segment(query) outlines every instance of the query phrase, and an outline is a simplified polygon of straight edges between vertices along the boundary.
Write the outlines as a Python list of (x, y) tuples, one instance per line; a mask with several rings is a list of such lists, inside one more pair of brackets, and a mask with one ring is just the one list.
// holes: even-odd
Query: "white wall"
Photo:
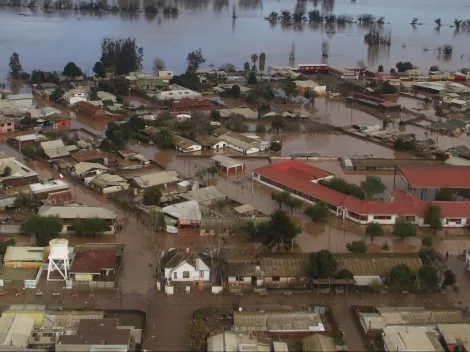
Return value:
[(227, 147), (227, 142), (223, 141), (219, 142), (211, 146), (213, 147), (210, 148), (215, 149)]
[[(200, 278), (200, 270), (196, 270), (193, 266), (188, 263), (184, 263), (176, 268), (165, 268), (165, 276), (167, 279), (171, 279), (171, 281), (178, 282), (206, 281), (210, 281), (210, 270), (202, 270), (204, 275)], [(189, 272), (189, 277), (184, 279), (183, 272)], [(174, 276), (175, 272), (177, 274), (177, 278), (175, 280)]]

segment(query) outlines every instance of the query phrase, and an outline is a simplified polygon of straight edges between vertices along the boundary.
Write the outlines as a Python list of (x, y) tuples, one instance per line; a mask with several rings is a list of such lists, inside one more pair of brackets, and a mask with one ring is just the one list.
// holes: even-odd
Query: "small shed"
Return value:
[(228, 174), (232, 172), (234, 172), (241, 171), (245, 169), (245, 165), (244, 163), (230, 157), (223, 155), (216, 155), (211, 158), (215, 163), (216, 168), (217, 167)]

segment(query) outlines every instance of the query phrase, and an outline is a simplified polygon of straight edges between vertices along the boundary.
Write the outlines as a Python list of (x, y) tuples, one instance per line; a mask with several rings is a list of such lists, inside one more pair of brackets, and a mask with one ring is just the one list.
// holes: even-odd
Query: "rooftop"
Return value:
[(62, 190), (65, 190), (69, 188), (69, 184), (67, 182), (60, 180), (52, 180), (52, 181), (41, 183), (37, 183), (29, 185), (31, 193), (36, 194), (47, 192)]
[(87, 251), (85, 252), (80, 252), (76, 254), (70, 269), (70, 273), (83, 273), (100, 274), (103, 269), (116, 269), (116, 260), (117, 256), (115, 251)]
[(224, 198), (226, 198), (226, 195), (225, 195), (218, 190), (215, 186), (211, 186), (207, 187), (201, 188), (194, 190), (192, 190), (186, 193), (182, 194), (182, 197), (188, 200), (194, 200), (198, 202), (199, 203), (209, 202), (214, 200), (218, 200)]
[(338, 271), (345, 269), (349, 270), (354, 276), (388, 276), (393, 267), (399, 264), (407, 264), (413, 272), (417, 272), (422, 266), (421, 260), (417, 254), (402, 254), (394, 253), (393, 255), (385, 253), (385, 254), (364, 255), (362, 254), (345, 253), (343, 254), (337, 254), (338, 266)]
[(269, 344), (258, 341), (256, 338), (249, 336), (245, 334), (237, 334), (233, 332), (226, 331), (222, 333), (208, 337), (207, 342), (207, 352), (237, 352), (242, 351), (251, 352), (270, 352), (271, 350)]
[(23, 94), (12, 94), (8, 96), (8, 98), (10, 101), (13, 100), (21, 100), (34, 99), (34, 96), (30, 93), (27, 93)]
[(70, 204), (74, 202), (73, 193), (69, 190), (65, 191), (62, 191), (49, 193), (47, 199), (43, 200), (43, 204), (48, 205), (63, 205)]
[(155, 186), (163, 185), (167, 183), (171, 183), (179, 181), (178, 174), (174, 171), (163, 171), (137, 176), (132, 177), (132, 180), (141, 188), (145, 188)]
[(172, 137), (174, 145), (184, 149), (192, 146), (197, 145), (197, 143), (193, 141), (178, 135), (173, 135)]
[(28, 345), (29, 338), (34, 327), (35, 319), (26, 316), (16, 315), (12, 315), (3, 317), (5, 316), (0, 317), (0, 344), (4, 346), (11, 346), (19, 348), (26, 348)]
[(311, 312), (302, 311), (300, 312), (233, 312), (234, 323), (232, 328), (234, 332), (268, 331), (275, 332), (289, 331), (290, 332), (313, 331), (324, 331), (323, 325), (318, 315)]
[(398, 351), (402, 352), (413, 351), (428, 351), (426, 352), (440, 351), (445, 352), (442, 346), (439, 342), (437, 332), (431, 328), (427, 328), (411, 326), (388, 326), (383, 329), (383, 339), (386, 351)]
[(194, 200), (190, 200), (184, 202), (178, 203), (162, 208), (162, 212), (174, 218), (179, 220), (196, 221), (201, 222), (201, 212), (198, 203)]
[(128, 346), (130, 341), (131, 333), (131, 329), (118, 329), (118, 318), (106, 318), (104, 319), (82, 319), (79, 323), (76, 335), (61, 335), (58, 340), (58, 345), (65, 345), (69, 344), (74, 345), (123, 345)]
[(45, 247), (24, 247), (8, 246), (4, 258), (4, 262), (28, 262), (26, 261), (35, 262), (44, 262), (44, 255)]
[(302, 352), (336, 352), (336, 346), (334, 340), (330, 337), (318, 333), (302, 338)]
[(62, 219), (90, 218), (97, 217), (103, 219), (116, 219), (117, 214), (103, 207), (74, 206), (44, 206), (46, 205), (40, 207), (38, 214), (42, 216), (51, 216), (49, 215), (58, 216)]
[(464, 350), (469, 351), (470, 349), (470, 343), (469, 339), (470, 335), (470, 324), (439, 324), (438, 329), (447, 345), (459, 345), (463, 346)]
[(0, 280), (12, 281), (16, 281), (33, 280), (35, 279), (38, 273), (38, 269), (16, 268), (4, 268), (0, 269)]
[(111, 186), (126, 186), (128, 185), (127, 180), (122, 177), (118, 175), (114, 175), (108, 174), (104, 173), (106, 174), (100, 174), (92, 178), (93, 179), (89, 182), (101, 188), (103, 188)]
[(107, 158), (108, 154), (96, 149), (92, 150), (84, 150), (72, 153), (71, 155), (77, 162), (81, 162), (92, 161), (94, 160)]
[(77, 174), (80, 175), (88, 171), (95, 169), (103, 170), (107, 170), (109, 169), (105, 166), (98, 163), (86, 162), (79, 162), (73, 166)]
[(211, 160), (213, 160), (221, 165), (226, 168), (231, 168), (244, 165), (244, 163), (242, 162), (227, 156), (223, 155), (216, 155), (212, 157)]
[(408, 181), (409, 185), (414, 188), (470, 188), (470, 168), (466, 167), (450, 166), (433, 166), (429, 167), (419, 166), (419, 167), (404, 165), (399, 166), (399, 168)]
[(0, 160), (0, 173), (4, 174), (3, 173), (6, 167), (10, 167), (11, 171), (11, 175), (7, 177), (24, 177), (36, 175), (38, 174), (27, 166), (15, 159), (15, 157), (1, 157)]

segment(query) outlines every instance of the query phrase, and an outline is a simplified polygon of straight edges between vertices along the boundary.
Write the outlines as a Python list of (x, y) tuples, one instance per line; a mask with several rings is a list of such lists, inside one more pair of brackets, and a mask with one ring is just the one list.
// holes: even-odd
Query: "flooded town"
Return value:
[(470, 51), (470, 6), (462, 0), (387, 3), (383, 0), (241, 1), (134, 1), (0, 0), (0, 44), (0, 302), (0, 347), (6, 350), (91, 351), (265, 351), (269, 352), (360, 351), (470, 351)]

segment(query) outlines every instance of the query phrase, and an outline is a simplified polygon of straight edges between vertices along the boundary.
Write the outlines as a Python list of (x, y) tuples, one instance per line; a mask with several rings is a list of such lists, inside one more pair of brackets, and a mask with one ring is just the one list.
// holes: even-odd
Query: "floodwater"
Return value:
[[(392, 2), (385, 0), (337, 0), (330, 3), (315, 1), (298, 5), (296, 0), (277, 1), (247, 0), (232, 1), (226, 0), (205, 0), (197, 1), (183, 0), (172, 3), (180, 8), (180, 14), (169, 18), (162, 15), (148, 16), (141, 13), (127, 14), (98, 13), (83, 11), (54, 11), (46, 13), (39, 9), (15, 8), (0, 8), (0, 22), (5, 30), (0, 31), (0, 76), (5, 77), (8, 70), (8, 60), (12, 52), (18, 52), (24, 69), (61, 70), (67, 62), (73, 61), (88, 74), (92, 74), (93, 63), (100, 57), (100, 41), (105, 36), (123, 37), (131, 36), (136, 38), (138, 44), (144, 48), (144, 70), (151, 71), (153, 57), (160, 57), (172, 71), (181, 72), (186, 68), (186, 53), (201, 47), (207, 59), (206, 66), (212, 64), (216, 66), (230, 62), (242, 68), (244, 61), (250, 61), (251, 54), (263, 52), (267, 53), (267, 64), (287, 66), (292, 43), (296, 42), (295, 63), (321, 63), (321, 41), (327, 39), (330, 45), (328, 64), (338, 66), (356, 66), (356, 61), (360, 60), (373, 69), (382, 63), (388, 71), (397, 61), (410, 61), (426, 71), (433, 63), (449, 70), (469, 66), (468, 30), (451, 28), (454, 18), (466, 19), (470, 18), (470, 7), (467, 0), (397, 0)], [(293, 11), (298, 10), (310, 11), (316, 8), (323, 13), (348, 14), (355, 16), (364, 13), (370, 13), (377, 17), (385, 16), (384, 32), (391, 32), (392, 46), (386, 50), (369, 50), (362, 39), (368, 29), (355, 24), (331, 28), (306, 24), (299, 26), (284, 26), (279, 23), (273, 25), (263, 19), (273, 11), (280, 13), (283, 9)], [(449, 59), (438, 58), (436, 48), (447, 44), (454, 46), (453, 58)], [(440, 30), (435, 30), (434, 19), (439, 16), (443, 24)], [(414, 27), (409, 24), (413, 17), (419, 17), (419, 25)], [(233, 6), (237, 7), (237, 20), (231, 20)], [(128, 4), (128, 1), (106, 1), (107, 4)], [(152, 1), (138, 1), (141, 10)]]

